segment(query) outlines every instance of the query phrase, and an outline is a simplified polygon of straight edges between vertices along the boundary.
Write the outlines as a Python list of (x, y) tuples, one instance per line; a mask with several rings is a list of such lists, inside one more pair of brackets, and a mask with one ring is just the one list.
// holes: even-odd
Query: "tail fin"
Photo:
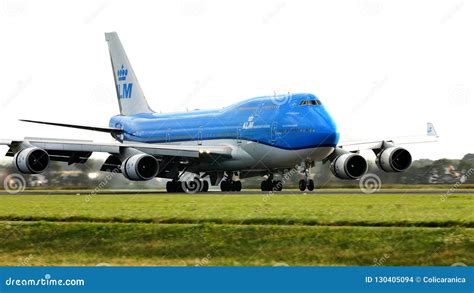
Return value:
[(105, 33), (105, 37), (108, 44), (111, 61), (118, 100), (121, 114), (124, 115), (132, 115), (142, 113), (153, 113), (148, 104), (125, 52), (125, 51), (116, 32), (112, 32), (110, 33)]
[(427, 136), (433, 136), (438, 137), (438, 136), (434, 127), (433, 123), (428, 122), (427, 125)]

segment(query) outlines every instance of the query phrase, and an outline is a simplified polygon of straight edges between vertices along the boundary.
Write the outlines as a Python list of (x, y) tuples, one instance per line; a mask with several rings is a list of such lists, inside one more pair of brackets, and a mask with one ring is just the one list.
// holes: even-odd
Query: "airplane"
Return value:
[(339, 179), (358, 180), (369, 170), (367, 160), (359, 153), (363, 148), (375, 152), (377, 167), (386, 172), (404, 172), (412, 165), (411, 153), (398, 144), (436, 141), (437, 137), (433, 124), (428, 123), (427, 135), (420, 140), (397, 143), (396, 139), (366, 141), (344, 144), (339, 141), (340, 136), (335, 123), (319, 98), (309, 93), (262, 96), (245, 100), (221, 109), (162, 114), (154, 111), (149, 106), (117, 33), (104, 33), (108, 45), (120, 114), (111, 118), (108, 127), (100, 127), (31, 120), (20, 121), (109, 133), (116, 140), (111, 143), (99, 143), (88, 140), (58, 139), (27, 137), (21, 140), (3, 139), (0, 144), (10, 146), (6, 156), (11, 156), (18, 171), (25, 174), (37, 174), (45, 171), (50, 161), (66, 162), (70, 164), (85, 164), (93, 152), (109, 153), (108, 157), (101, 166), (100, 171), (121, 173), (128, 179), (134, 181), (152, 180), (157, 177), (169, 179), (166, 185), (166, 192), (208, 192), (209, 185), (220, 186), (221, 191), (241, 191), (242, 185), (240, 179), (258, 176), (262, 176), (261, 191), (282, 191), (285, 180), (275, 178), (285, 174), (290, 170), (296, 170), (302, 175), (298, 185), (301, 191), (314, 190), (314, 183), (308, 170), (318, 161), (329, 162), (331, 172)]

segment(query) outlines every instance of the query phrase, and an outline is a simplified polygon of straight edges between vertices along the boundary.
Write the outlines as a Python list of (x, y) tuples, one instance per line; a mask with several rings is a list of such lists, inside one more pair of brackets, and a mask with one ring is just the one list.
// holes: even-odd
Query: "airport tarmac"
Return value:
[[(70, 190), (49, 190), (45, 191), (41, 190), (35, 191), (34, 189), (29, 191), (24, 191), (16, 193), (11, 193), (4, 191), (0, 192), (0, 195), (60, 195), (82, 195), (86, 194), (115, 195), (151, 194), (169, 194), (163, 190), (139, 190), (141, 191), (133, 190), (129, 191), (123, 190), (104, 190), (96, 192), (92, 190), (82, 190), (78, 191)], [(396, 190), (380, 190), (370, 194), (392, 194), (396, 195), (413, 194), (413, 195), (420, 194), (438, 194), (442, 195), (447, 193), (452, 194), (474, 194), (474, 189), (468, 189), (449, 190), (441, 189), (438, 190), (434, 189), (427, 190), (423, 189), (409, 190), (398, 189)], [(323, 190), (306, 191), (302, 192), (297, 190), (293, 190), (272, 192), (273, 194), (284, 195), (302, 195), (300, 194), (315, 195), (321, 194), (328, 195), (342, 195), (346, 194), (365, 195), (370, 193), (365, 193), (358, 189), (350, 190), (345, 189), (341, 190), (333, 189), (321, 189)], [(204, 194), (209, 195), (223, 195), (227, 194), (232, 195), (262, 195), (270, 193), (256, 190), (246, 190), (239, 192), (223, 192), (216, 190), (211, 190), (205, 193), (196, 193), (196, 195)], [(173, 193), (177, 195), (184, 193)]]

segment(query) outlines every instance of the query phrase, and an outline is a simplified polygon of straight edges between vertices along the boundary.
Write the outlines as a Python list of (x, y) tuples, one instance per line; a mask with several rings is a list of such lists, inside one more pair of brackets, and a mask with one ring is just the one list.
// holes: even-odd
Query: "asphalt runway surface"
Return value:
[[(63, 190), (49, 190), (47, 191), (24, 191), (16, 193), (11, 193), (4, 191), (0, 192), (0, 195), (78, 195), (92, 194), (101, 195), (123, 195), (146, 194), (174, 194), (178, 195), (186, 193), (168, 193), (163, 190), (126, 191), (122, 190), (117, 191), (111, 190), (112, 191), (103, 190), (98, 192), (83, 190), (79, 191)], [(448, 194), (474, 194), (474, 190), (470, 189), (466, 189), (448, 190), (444, 189), (436, 190), (427, 190), (422, 189), (418, 190), (380, 190), (371, 194), (394, 194), (398, 195), (409, 194), (437, 194), (441, 195)], [(295, 195), (299, 194), (316, 195), (320, 194), (329, 195), (342, 195), (349, 194), (364, 195), (368, 194), (357, 189), (352, 190), (323, 190), (305, 191), (303, 192), (295, 190), (272, 192), (273, 194), (284, 195)], [(253, 190), (237, 192), (225, 192), (210, 190), (209, 192), (203, 193), (194, 193), (197, 195), (264, 195), (270, 192), (265, 192)]]

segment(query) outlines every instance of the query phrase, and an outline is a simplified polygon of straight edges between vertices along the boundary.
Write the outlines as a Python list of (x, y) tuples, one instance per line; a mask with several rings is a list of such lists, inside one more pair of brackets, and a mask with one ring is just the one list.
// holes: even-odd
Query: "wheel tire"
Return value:
[(200, 191), (204, 192), (208, 192), (209, 186), (209, 185), (208, 181), (204, 180), (203, 179), (202, 186), (202, 190)]
[(305, 180), (303, 179), (302, 178), (299, 182), (299, 187), (300, 191), (305, 191), (306, 187), (306, 185), (307, 185)]
[(313, 191), (314, 189), (314, 182), (311, 178), (310, 180), (308, 180), (307, 184), (307, 188), (309, 191)]
[(183, 185), (181, 181), (177, 181), (176, 184), (176, 191), (174, 192), (178, 192), (180, 193), (184, 192), (183, 187)]
[(281, 191), (283, 186), (282, 182), (281, 180), (277, 180), (272, 182), (273, 191)]
[(226, 192), (229, 191), (229, 185), (230, 185), (228, 181), (226, 180), (222, 180), (220, 186), (220, 188), (222, 192)]
[(174, 181), (168, 181), (166, 184), (166, 190), (169, 194), (170, 193), (176, 192), (176, 185)]
[(235, 181), (233, 185), (234, 192), (235, 191), (240, 192), (242, 188), (242, 184), (241, 181)]
[(264, 183), (264, 191), (271, 191), (273, 186), (272, 183), (272, 181), (270, 180), (265, 180)]

